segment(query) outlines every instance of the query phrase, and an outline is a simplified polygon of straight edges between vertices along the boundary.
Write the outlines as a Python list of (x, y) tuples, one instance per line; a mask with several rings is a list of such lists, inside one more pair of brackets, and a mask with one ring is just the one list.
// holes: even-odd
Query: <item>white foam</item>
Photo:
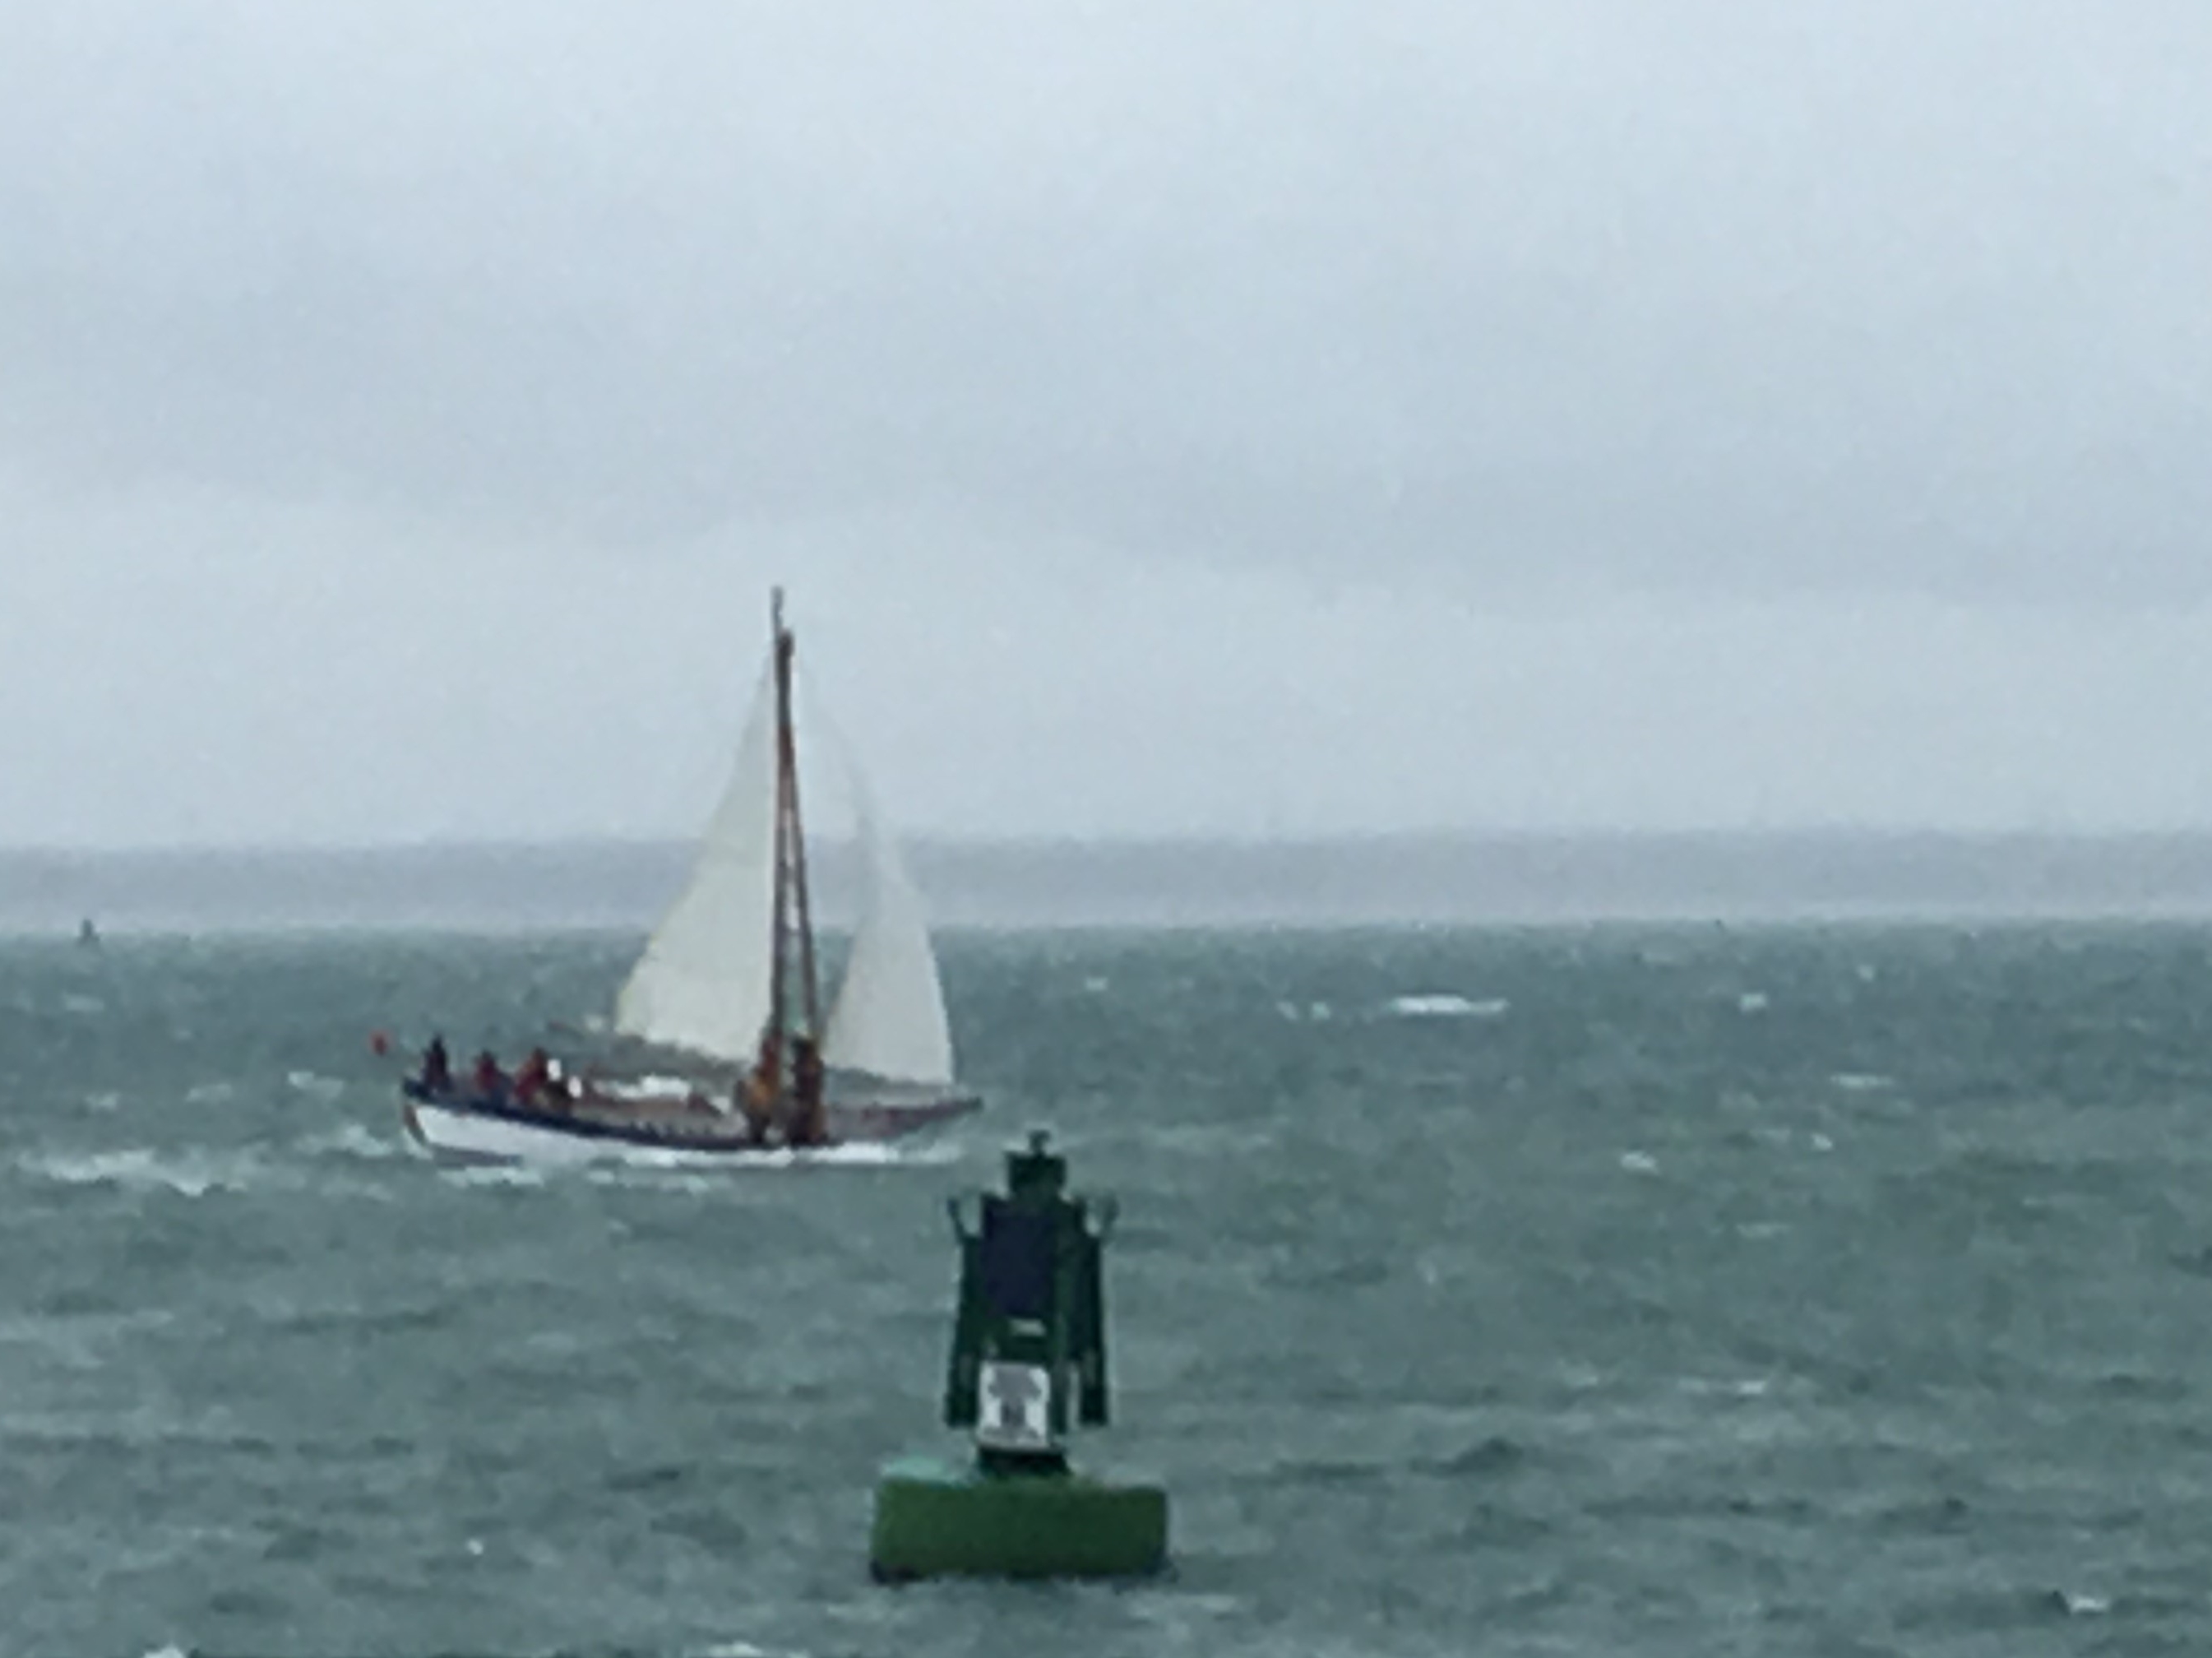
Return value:
[(1759, 1398), (1770, 1392), (1772, 1385), (1770, 1378), (1761, 1377), (1728, 1379), (1689, 1377), (1681, 1379), (1680, 1384), (1683, 1390), (1697, 1395), (1729, 1397), (1745, 1400)]
[(1402, 1017), (1495, 1017), (1503, 1015), (1510, 1005), (1507, 999), (1499, 998), (1474, 999), (1452, 993), (1425, 993), (1400, 995), (1390, 999), (1387, 1005), (1390, 1013)]
[(284, 1148), (240, 1147), (216, 1150), (192, 1147), (162, 1150), (142, 1146), (88, 1151), (29, 1151), (15, 1159), (16, 1166), (29, 1175), (65, 1186), (111, 1187), (130, 1193), (166, 1192), (196, 1199), (213, 1193), (313, 1190), (326, 1193), (349, 1193), (382, 1198), (389, 1195), (376, 1183), (313, 1171), (291, 1154), (337, 1151), (353, 1157), (380, 1157), (392, 1154), (354, 1125), (319, 1140)]
[(65, 1185), (106, 1185), (135, 1191), (167, 1190), (186, 1197), (199, 1198), (213, 1191), (243, 1191), (263, 1174), (250, 1154), (240, 1153), (219, 1157), (203, 1153), (167, 1154), (141, 1147), (86, 1153), (33, 1152), (18, 1159), (18, 1166), (27, 1173)]
[(1738, 997), (1737, 1006), (1741, 1011), (1747, 1013), (1760, 1011), (1768, 1007), (1768, 999), (1763, 993), (1747, 992)]
[(455, 1184), (468, 1187), (485, 1186), (503, 1187), (538, 1187), (545, 1184), (545, 1170), (540, 1166), (515, 1163), (449, 1165), (440, 1169), (442, 1176)]
[(344, 1084), (336, 1079), (324, 1077), (308, 1070), (295, 1070), (287, 1073), (287, 1084), (295, 1090), (319, 1099), (333, 1100), (343, 1093)]
[(1625, 1171), (1638, 1174), (1656, 1174), (1660, 1169), (1657, 1160), (1647, 1152), (1633, 1150), (1622, 1153), (1619, 1164)]
[(1889, 1089), (1894, 1086), (1894, 1078), (1877, 1073), (1838, 1072), (1831, 1075), (1829, 1082), (1840, 1090), (1847, 1092), (1869, 1092)]
[(313, 1155), (332, 1155), (380, 1161), (405, 1156), (406, 1147), (398, 1139), (379, 1136), (358, 1122), (347, 1122), (331, 1133), (309, 1137), (299, 1142), (301, 1150)]

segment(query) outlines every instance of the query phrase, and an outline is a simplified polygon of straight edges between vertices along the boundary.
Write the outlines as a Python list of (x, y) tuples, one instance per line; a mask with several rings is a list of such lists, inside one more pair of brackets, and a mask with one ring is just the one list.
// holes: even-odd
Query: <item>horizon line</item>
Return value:
[[(1239, 831), (1172, 831), (1088, 835), (1069, 831), (995, 834), (921, 831), (899, 834), (899, 844), (914, 850), (975, 852), (1066, 851), (1139, 852), (1332, 850), (1415, 842), (1435, 845), (1860, 841), (2100, 845), (2212, 840), (2212, 823), (2091, 827), (2045, 825), (1963, 826), (1933, 823), (1806, 823), (1794, 824), (1596, 827), (1437, 826), (1290, 834)], [(423, 837), (375, 841), (90, 842), (0, 842), (0, 858), (347, 857), (482, 853), (534, 854), (598, 851), (654, 852), (696, 846), (696, 834), (632, 835), (580, 833), (547, 838)], [(826, 846), (847, 846), (852, 835), (826, 835), (812, 837)]]

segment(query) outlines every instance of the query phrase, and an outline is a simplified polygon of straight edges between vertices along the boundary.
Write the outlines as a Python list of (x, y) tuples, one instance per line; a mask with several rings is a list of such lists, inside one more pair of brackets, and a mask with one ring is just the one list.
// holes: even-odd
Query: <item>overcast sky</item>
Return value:
[(1311, 834), (1407, 827), (2212, 826), (2212, 8), (2197, 0), (1754, 0), (937, 4), (539, 0), (0, 0), (0, 844), (160, 845), (687, 834), (710, 805), (763, 647), (767, 585), (785, 582), (811, 670), (902, 826), (951, 834)]

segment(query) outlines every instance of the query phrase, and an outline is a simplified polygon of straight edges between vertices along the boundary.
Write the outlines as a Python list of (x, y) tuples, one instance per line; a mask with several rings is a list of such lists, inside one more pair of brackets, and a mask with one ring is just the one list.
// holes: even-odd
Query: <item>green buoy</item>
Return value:
[(1065, 1159), (1047, 1151), (1048, 1136), (1033, 1133), (1027, 1147), (1006, 1154), (1006, 1193), (981, 1194), (971, 1228), (957, 1199), (948, 1205), (960, 1253), (959, 1294), (943, 1406), (946, 1426), (973, 1430), (972, 1462), (910, 1458), (889, 1466), (877, 1488), (871, 1547), (872, 1572), (883, 1582), (930, 1576), (1123, 1577), (1157, 1572), (1167, 1561), (1168, 1501), (1161, 1486), (1111, 1482), (1074, 1471), (1065, 1450), (1070, 1425), (1104, 1426), (1109, 1416), (1101, 1251), (1115, 1213), (1112, 1202), (1066, 1195)]

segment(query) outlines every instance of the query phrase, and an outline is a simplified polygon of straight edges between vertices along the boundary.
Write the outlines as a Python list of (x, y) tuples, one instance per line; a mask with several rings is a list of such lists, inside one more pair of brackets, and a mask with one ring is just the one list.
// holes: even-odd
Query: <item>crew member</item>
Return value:
[(441, 1095), (450, 1090), (453, 1082), (448, 1053), (441, 1035), (434, 1034), (423, 1054), (421, 1084), (427, 1092)]

